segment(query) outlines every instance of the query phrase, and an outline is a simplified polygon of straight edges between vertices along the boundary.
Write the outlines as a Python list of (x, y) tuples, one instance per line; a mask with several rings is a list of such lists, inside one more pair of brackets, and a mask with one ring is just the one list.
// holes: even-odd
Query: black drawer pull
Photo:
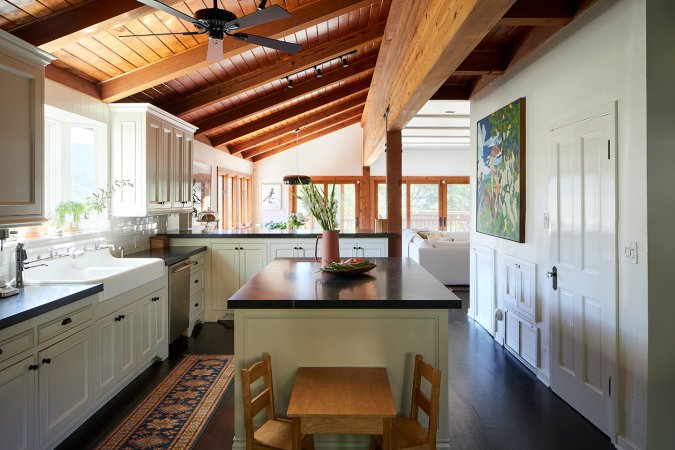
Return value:
[(196, 284), (200, 283), (199, 282), (199, 280), (197, 279), (193, 282)]
[(121, 321), (123, 319), (125, 319), (125, 315), (121, 315), (120, 317)]
[(199, 306), (199, 303), (195, 303), (194, 306), (197, 307)]
[(39, 366), (35, 364), (36, 365), (29, 365), (28, 370), (34, 371), (38, 370)]
[(118, 316), (114, 318), (114, 321), (120, 321), (120, 319), (121, 321), (120, 316)]
[(68, 325), (68, 324), (72, 323), (72, 319), (69, 317), (66, 318), (62, 320), (64, 321), (61, 322), (62, 326)]
[(42, 361), (43, 364), (50, 364), (51, 362), (51, 358), (44, 358)]

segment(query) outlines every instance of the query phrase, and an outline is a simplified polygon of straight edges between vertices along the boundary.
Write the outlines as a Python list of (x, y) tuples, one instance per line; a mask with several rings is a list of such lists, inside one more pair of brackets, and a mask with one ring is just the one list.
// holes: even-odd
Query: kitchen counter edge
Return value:
[(166, 267), (180, 262), (200, 253), (208, 251), (206, 246), (171, 246), (164, 248), (153, 248), (130, 254), (125, 257), (131, 258), (158, 258), (164, 260)]

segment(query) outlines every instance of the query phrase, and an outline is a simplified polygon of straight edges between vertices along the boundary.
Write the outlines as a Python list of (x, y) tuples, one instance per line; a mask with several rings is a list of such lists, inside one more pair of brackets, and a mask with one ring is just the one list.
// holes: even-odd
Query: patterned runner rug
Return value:
[(196, 442), (232, 381), (234, 373), (233, 355), (186, 355), (169, 374), (117, 428), (99, 445), (98, 449), (180, 449), (191, 448)]

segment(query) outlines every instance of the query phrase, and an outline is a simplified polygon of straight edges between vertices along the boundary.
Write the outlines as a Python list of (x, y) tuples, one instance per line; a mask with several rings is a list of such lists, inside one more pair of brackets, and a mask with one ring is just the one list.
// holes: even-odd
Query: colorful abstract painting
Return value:
[(477, 148), (476, 231), (518, 242), (524, 242), (525, 232), (525, 99), (521, 98), (491, 114), (477, 123), (478, 149)]

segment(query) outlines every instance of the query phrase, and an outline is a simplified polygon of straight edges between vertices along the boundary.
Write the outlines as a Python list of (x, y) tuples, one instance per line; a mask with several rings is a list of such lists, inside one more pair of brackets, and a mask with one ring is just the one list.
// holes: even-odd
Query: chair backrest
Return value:
[[(419, 409), (423, 410), (429, 418), (428, 437), (428, 442), (435, 442), (438, 423), (440, 393), (441, 371), (424, 362), (422, 355), (416, 355), (413, 382), (411, 409), (410, 417), (414, 420), (418, 420)], [(421, 390), (421, 379), (424, 378), (430, 383), (431, 387), (430, 397)]]
[[(254, 418), (265, 408), (267, 412), (267, 420), (271, 420), (275, 419), (273, 386), (272, 379), (272, 371), (271, 358), (268, 353), (264, 353), (261, 361), (256, 362), (247, 369), (245, 368), (241, 370), (242, 380), (242, 390), (244, 409), (244, 415), (247, 443), (247, 449), (253, 441), (253, 432), (254, 434), (253, 422)], [(251, 392), (251, 385), (263, 376), (264, 378), (264, 386), (261, 392), (253, 398)]]

